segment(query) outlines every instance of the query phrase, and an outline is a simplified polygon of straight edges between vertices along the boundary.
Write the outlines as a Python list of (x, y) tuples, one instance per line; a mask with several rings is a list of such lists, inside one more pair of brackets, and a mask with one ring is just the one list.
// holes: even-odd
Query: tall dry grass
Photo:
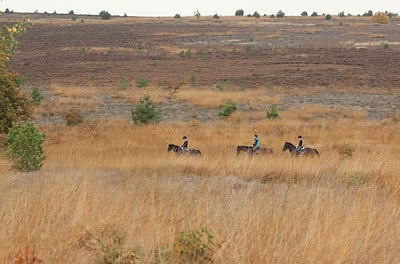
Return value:
[[(41, 171), (33, 174), (18, 174), (8, 169), (7, 162), (0, 163), (2, 187), (0, 214), (0, 245), (3, 250), (2, 261), (9, 260), (18, 249), (28, 245), (35, 248), (40, 258), (47, 263), (92, 263), (96, 257), (95, 252), (79, 248), (78, 243), (87, 231), (98, 234), (109, 224), (118, 225), (128, 237), (127, 244), (141, 247), (140, 262), (152, 264), (156, 250), (166, 245), (173, 245), (179, 231), (207, 227), (215, 233), (218, 244), (212, 251), (212, 260), (218, 263), (311, 263), (354, 262), (391, 263), (399, 261), (400, 231), (399, 216), (400, 166), (399, 162), (400, 148), (399, 124), (394, 122), (368, 122), (356, 115), (347, 119), (323, 119), (315, 116), (317, 111), (311, 108), (307, 122), (302, 119), (307, 114), (294, 111), (283, 113), (281, 120), (271, 121), (261, 119), (250, 122), (239, 114), (226, 121), (203, 124), (196, 122), (138, 126), (116, 121), (87, 122), (74, 128), (44, 127), (48, 134), (45, 150), (48, 157)], [(319, 149), (321, 158), (297, 158), (281, 151), (284, 141), (294, 141), (300, 132), (305, 139), (305, 143)], [(262, 143), (276, 151), (272, 157), (235, 156), (236, 145), (251, 145), (253, 133), (258, 133)], [(183, 134), (189, 137), (190, 147), (202, 150), (203, 156), (199, 158), (183, 158), (167, 152), (167, 143), (179, 143)], [(352, 158), (340, 157), (337, 149), (345, 143), (357, 147)]]

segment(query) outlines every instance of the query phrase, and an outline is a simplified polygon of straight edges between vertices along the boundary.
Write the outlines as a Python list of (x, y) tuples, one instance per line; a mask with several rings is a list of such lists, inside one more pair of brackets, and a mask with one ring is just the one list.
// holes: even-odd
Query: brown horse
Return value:
[(286, 142), (283, 147), (282, 151), (287, 151), (285, 150), (289, 149), (290, 153), (296, 155), (313, 156), (319, 156), (319, 152), (316, 149), (308, 147), (304, 148), (304, 150), (300, 152), (298, 152), (296, 146), (289, 142)]
[(178, 154), (184, 155), (199, 156), (201, 155), (201, 151), (196, 149), (191, 149), (183, 150), (180, 146), (173, 144), (169, 144), (168, 147), (168, 152), (170, 152), (172, 151)]
[(264, 155), (273, 154), (273, 150), (268, 148), (260, 148), (255, 151), (254, 151), (252, 146), (237, 146), (237, 155), (238, 155), (242, 152), (244, 152), (251, 155), (255, 154), (257, 155), (261, 154)]

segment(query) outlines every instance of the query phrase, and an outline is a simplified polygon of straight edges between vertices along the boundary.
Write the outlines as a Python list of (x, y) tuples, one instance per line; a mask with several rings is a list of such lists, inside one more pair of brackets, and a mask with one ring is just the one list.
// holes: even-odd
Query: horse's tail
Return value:
[(320, 154), (317, 149), (314, 149), (315, 152), (317, 156), (320, 156)]

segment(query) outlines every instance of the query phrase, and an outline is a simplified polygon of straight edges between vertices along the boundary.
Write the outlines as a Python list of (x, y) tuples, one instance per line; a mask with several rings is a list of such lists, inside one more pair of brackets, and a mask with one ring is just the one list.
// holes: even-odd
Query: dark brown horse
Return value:
[(201, 151), (196, 149), (191, 149), (183, 150), (180, 146), (173, 144), (169, 144), (168, 147), (168, 152), (170, 152), (172, 151), (178, 154), (186, 155), (199, 156), (201, 155)]
[(269, 154), (273, 154), (273, 150), (268, 148), (260, 148), (255, 151), (254, 151), (252, 146), (237, 146), (237, 155), (238, 155), (242, 152), (252, 155), (254, 154), (258, 155), (261, 154), (265, 155)]
[(287, 151), (285, 150), (289, 149), (290, 153), (296, 155), (313, 156), (319, 156), (319, 152), (315, 149), (314, 148), (306, 147), (301, 152), (297, 151), (297, 150), (296, 146), (289, 142), (286, 142), (283, 147), (282, 151)]

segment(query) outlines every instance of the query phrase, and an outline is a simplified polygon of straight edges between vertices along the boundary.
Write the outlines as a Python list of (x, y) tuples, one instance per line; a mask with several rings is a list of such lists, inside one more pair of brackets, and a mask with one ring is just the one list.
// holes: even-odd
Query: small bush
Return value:
[(151, 98), (147, 93), (144, 97), (140, 98), (139, 104), (131, 110), (132, 117), (134, 124), (141, 124), (156, 123), (160, 121), (161, 117), (161, 110), (157, 108)]
[(15, 81), (17, 85), (17, 86), (21, 86), (27, 83), (28, 79), (26, 77), (22, 76), (18, 76)]
[(200, 18), (201, 14), (200, 14), (199, 10), (198, 10), (194, 12), (194, 16), (197, 18)]
[(175, 242), (175, 250), (179, 257), (180, 263), (196, 263), (204, 261), (211, 261), (211, 257), (210, 254), (212, 254), (213, 248), (216, 244), (215, 239), (215, 235), (211, 231), (206, 228), (202, 228), (198, 230), (188, 230), (180, 232)]
[(128, 17), (127, 13), (124, 13), (124, 18), (127, 18)]
[(122, 76), (121, 76), (119, 84), (119, 89), (122, 90), (126, 90), (128, 88), (128, 84), (124, 77)]
[(179, 56), (181, 57), (188, 58), (192, 58), (193, 56), (193, 51), (192, 53), (191, 49), (187, 49), (189, 50), (183, 50), (179, 52)]
[(40, 89), (38, 87), (34, 87), (31, 92), (31, 100), (33, 104), (38, 105), (40, 104), (43, 98), (43, 96)]
[(332, 18), (333, 17), (329, 14), (328, 14), (325, 16), (325, 20), (331, 20)]
[(270, 109), (266, 111), (266, 118), (271, 120), (276, 119), (278, 118), (279, 114), (277, 111), (277, 107), (276, 105), (272, 105)]
[(301, 14), (301, 16), (308, 16), (308, 13), (305, 11), (304, 10)]
[(260, 18), (260, 14), (256, 11), (255, 11), (252, 16), (256, 18)]
[(148, 86), (149, 82), (148, 78), (144, 76), (141, 76), (136, 82), (136, 86), (139, 88), (144, 88)]
[(107, 11), (103, 10), (99, 13), (100, 17), (104, 20), (108, 20), (111, 19), (111, 14)]
[(181, 15), (179, 14), (175, 14), (174, 18), (176, 19), (180, 19), (181, 17)]
[(76, 21), (76, 17), (74, 15), (71, 19), (72, 21)]
[(315, 17), (318, 16), (318, 13), (314, 11), (311, 15), (311, 17)]
[(241, 82), (240, 86), (240, 90), (243, 91), (247, 90), (249, 85), (248, 86), (248, 82), (246, 81), (242, 81), (244, 82)]
[(81, 114), (81, 113), (76, 110), (71, 109), (71, 110), (63, 114), (63, 118), (67, 125), (70, 126), (74, 126), (82, 123), (83, 122), (83, 118)]
[(270, 18), (275, 18), (275, 16), (276, 15), (272, 14), (271, 13)]
[(383, 45), (383, 49), (389, 49), (389, 45), (390, 44), (386, 43)]
[(207, 51), (203, 51), (205, 52), (202, 52), (201, 56), (201, 60), (205, 62), (209, 60), (209, 52)]
[(341, 158), (347, 159), (352, 157), (354, 153), (355, 149), (355, 147), (350, 145), (351, 144), (345, 144), (341, 146), (340, 146), (338, 151)]
[(285, 17), (285, 13), (281, 10), (279, 10), (276, 15), (277, 18), (284, 18)]
[(13, 167), (21, 171), (25, 172), (29, 172), (38, 170), (42, 167), (45, 156), (43, 152), (42, 145), (45, 140), (45, 134), (38, 131), (35, 126), (32, 122), (27, 122), (22, 124), (14, 123), (13, 124), (7, 135), (6, 141), (7, 151), (7, 156), (11, 159), (13, 163)]
[(71, 10), (71, 12), (70, 10), (68, 14), (70, 15), (74, 15), (75, 14), (73, 10)]
[(345, 16), (345, 12), (343, 11), (341, 12), (339, 12), (338, 16), (342, 18), (346, 17)]
[(376, 13), (372, 16), (372, 20), (374, 23), (387, 24), (390, 22), (390, 17), (386, 14), (383, 12), (378, 12)]
[(228, 117), (234, 112), (237, 110), (237, 106), (235, 102), (231, 100), (229, 100), (222, 109), (219, 113), (219, 116), (222, 117)]
[(362, 15), (365, 17), (372, 16), (373, 16), (373, 12), (374, 11), (370, 10)]
[(7, 14), (11, 13), (10, 12), (9, 8), (6, 8), (4, 13)]
[(236, 9), (235, 16), (243, 16), (244, 14), (244, 10), (242, 9), (238, 9), (237, 11)]
[(231, 82), (228, 80), (227, 80), (217, 83), (216, 88), (220, 91), (224, 91), (222, 90), (229, 89), (231, 86)]
[(213, 19), (219, 19), (220, 18), (218, 14), (214, 14)]
[(197, 84), (197, 80), (196, 76), (192, 75), (193, 76), (189, 77), (188, 82), (190, 86), (195, 87)]

